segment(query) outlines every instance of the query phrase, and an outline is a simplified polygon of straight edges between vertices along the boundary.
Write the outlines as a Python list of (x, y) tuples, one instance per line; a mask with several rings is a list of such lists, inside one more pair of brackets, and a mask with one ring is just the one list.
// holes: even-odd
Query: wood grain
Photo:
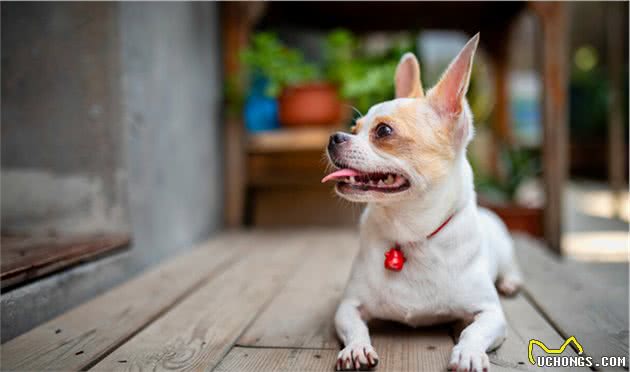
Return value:
[[(358, 247), (357, 234), (348, 230), (306, 230), (242, 233), (224, 235), (192, 252), (173, 260), (42, 326), (3, 345), (1, 349), (2, 370), (76, 370), (92, 368), (99, 370), (211, 370), (266, 371), (283, 370), (332, 371), (339, 348), (332, 325), (334, 313)], [(490, 356), (494, 371), (535, 370), (527, 360), (527, 347), (530, 339), (537, 338), (550, 347), (558, 347), (567, 336), (575, 335), (582, 344), (587, 356), (627, 356), (628, 296), (628, 268), (624, 265), (584, 263), (558, 260), (532, 239), (517, 236), (517, 252), (525, 277), (525, 292), (514, 299), (501, 299), (509, 327), (508, 339)], [(390, 322), (374, 321), (369, 325), (373, 344), (380, 358), (379, 371), (445, 370), (454, 342), (449, 326), (413, 328)], [(576, 355), (570, 348), (564, 355)], [(542, 352), (535, 347), (534, 355)]]
[(380, 357), (378, 371), (446, 371), (447, 366), (451, 351), (454, 344), (448, 327), (424, 327), (416, 329), (395, 323), (387, 322), (379, 322), (375, 324), (370, 324), (370, 329), (373, 346)]
[(201, 246), (190, 253), (174, 259), (110, 291), (105, 294), (58, 317), (2, 345), (1, 350), (2, 370), (62, 370), (67, 371), (83, 369), (124, 342), (142, 328), (187, 296), (195, 288), (212, 276), (228, 269), (238, 255), (255, 239), (257, 235), (223, 236)]
[(516, 240), (516, 251), (525, 279), (525, 291), (535, 305), (559, 332), (563, 338), (575, 336), (584, 348), (584, 353), (597, 359), (603, 356), (628, 356), (628, 264), (594, 263), (587, 264), (566, 260), (561, 260), (550, 254), (539, 242), (520, 235)]
[[(550, 348), (558, 348), (565, 340), (547, 322), (543, 317), (526, 299), (524, 295), (520, 294), (513, 298), (502, 298), (501, 302), (508, 324), (508, 334), (506, 340), (497, 350), (489, 354), (493, 371), (532, 370), (530, 371), (540, 370), (540, 367), (531, 364), (528, 359), (528, 346), (530, 339), (536, 339), (541, 341)], [(545, 355), (543, 351), (537, 346), (533, 348), (533, 356)], [(573, 349), (569, 348), (562, 355), (578, 355)], [(583, 371), (588, 371), (588, 368), (582, 368)], [(580, 370), (578, 367), (573, 370)]]
[(0, 284), (3, 289), (56, 271), (127, 247), (130, 241), (130, 236), (122, 234), (102, 234), (93, 236), (29, 237), (21, 237), (3, 236), (0, 244), (2, 260), (0, 267)]
[(229, 269), (216, 276), (162, 317), (154, 322), (96, 365), (95, 370), (127, 370), (131, 371), (156, 370), (210, 370), (222, 359), (245, 329), (296, 269), (307, 247), (304, 243), (304, 235), (294, 236), (290, 234), (276, 233), (261, 237), (252, 244), (248, 253)]
[[(373, 344), (380, 358), (377, 371), (381, 372), (394, 371), (445, 371), (452, 346), (452, 341), (446, 329), (442, 328), (413, 329), (390, 323), (382, 323), (382, 328), (375, 328), (373, 335)], [(255, 348), (235, 347), (216, 368), (217, 371), (333, 371), (338, 350), (322, 349), (276, 348)]]
[(260, 348), (256, 348), (234, 347), (227, 355), (216, 368), (215, 371), (225, 372), (229, 371), (256, 372), (262, 371), (269, 372), (303, 371), (308, 372), (328, 372), (333, 371), (338, 351), (330, 350), (302, 349), (274, 348), (270, 349)]
[(358, 250), (358, 235), (345, 231), (331, 231), (313, 238), (307, 243), (310, 251), (299, 271), (286, 285), (238, 341), (239, 345), (266, 347), (299, 347), (337, 349), (338, 345), (333, 324), (334, 315), (348, 278), (353, 260)]

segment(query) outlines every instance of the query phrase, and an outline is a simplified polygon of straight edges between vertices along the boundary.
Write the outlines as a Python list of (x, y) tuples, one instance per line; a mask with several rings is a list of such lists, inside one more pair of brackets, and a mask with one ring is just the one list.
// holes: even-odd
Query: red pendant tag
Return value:
[(396, 271), (401, 271), (406, 260), (403, 253), (397, 245), (385, 253), (384, 267), (389, 270)]

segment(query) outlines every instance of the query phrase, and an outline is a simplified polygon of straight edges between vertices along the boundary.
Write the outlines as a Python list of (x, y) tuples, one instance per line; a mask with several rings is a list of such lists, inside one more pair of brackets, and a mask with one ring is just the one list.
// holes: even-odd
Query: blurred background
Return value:
[(474, 168), (480, 203), (496, 211), (513, 230), (545, 240), (550, 249), (575, 260), (624, 261), (628, 260), (628, 2), (506, 3), (367, 2), (127, 3), (1, 3), (2, 29), (1, 226), (2, 338), (3, 342), (168, 258), (230, 228), (355, 227), (362, 207), (336, 199), (330, 185), (319, 184), (326, 166), (323, 150), (332, 131), (347, 130), (371, 105), (393, 97), (393, 73), (400, 56), (409, 50), (419, 56), (425, 90), (436, 82), (444, 68), (473, 34), (481, 31), (481, 46), (476, 58), (468, 98), (475, 116), (476, 136), (468, 151)]

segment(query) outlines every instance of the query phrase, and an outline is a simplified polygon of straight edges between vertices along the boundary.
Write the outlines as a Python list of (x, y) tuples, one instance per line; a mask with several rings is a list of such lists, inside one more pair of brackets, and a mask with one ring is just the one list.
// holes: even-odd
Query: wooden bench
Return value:
[[(2, 370), (205, 370), (228, 371), (332, 371), (339, 346), (332, 325), (333, 316), (359, 245), (355, 233), (347, 230), (309, 230), (227, 233), (132, 280), (2, 345), (1, 350)], [(502, 300), (509, 325), (509, 335), (505, 343), (491, 355), (493, 370), (538, 370), (527, 361), (529, 339), (539, 339), (551, 348), (559, 347), (568, 336), (575, 336), (583, 346), (584, 354), (592, 357), (628, 355), (628, 270), (626, 264), (591, 264), (558, 260), (534, 240), (516, 236), (518, 254), (526, 279), (526, 288), (517, 297)], [(445, 371), (453, 342), (453, 333), (447, 326), (415, 329), (384, 322), (373, 327), (373, 343), (382, 360), (377, 371)], [(567, 348), (562, 355), (575, 355), (575, 349)], [(533, 354), (542, 355), (542, 350), (535, 346)]]

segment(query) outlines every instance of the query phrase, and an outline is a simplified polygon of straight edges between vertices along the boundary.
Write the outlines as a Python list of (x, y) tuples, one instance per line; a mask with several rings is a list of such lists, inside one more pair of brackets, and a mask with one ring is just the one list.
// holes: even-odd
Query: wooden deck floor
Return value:
[[(332, 325), (333, 316), (359, 245), (354, 233), (343, 230), (303, 230), (299, 231), (232, 233), (212, 240), (192, 252), (165, 263), (161, 266), (1, 346), (2, 370), (135, 370), (278, 371), (332, 371), (339, 346)], [(503, 346), (490, 355), (494, 371), (539, 369), (528, 362), (527, 352), (529, 339), (535, 338), (554, 348), (560, 346), (568, 336), (576, 336), (588, 356), (628, 356), (628, 270), (626, 264), (589, 264), (556, 260), (535, 242), (521, 236), (517, 241), (517, 251), (526, 279), (526, 289), (515, 298), (502, 300), (509, 324), (509, 335)], [(452, 331), (447, 327), (412, 329), (392, 323), (379, 323), (372, 328), (373, 343), (381, 359), (377, 371), (444, 371), (453, 343)], [(575, 354), (574, 350), (567, 348), (566, 355)]]

